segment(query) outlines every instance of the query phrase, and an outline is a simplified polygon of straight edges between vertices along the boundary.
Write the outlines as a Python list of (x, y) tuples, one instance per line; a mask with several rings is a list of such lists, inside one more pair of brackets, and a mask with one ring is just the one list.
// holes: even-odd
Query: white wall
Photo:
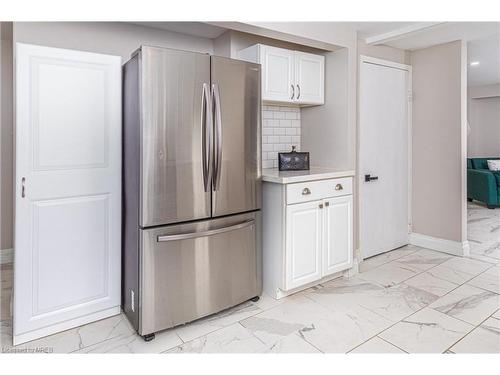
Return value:
[(14, 42), (19, 42), (102, 53), (122, 56), (123, 63), (130, 58), (130, 54), (142, 44), (194, 51), (205, 53), (213, 53), (213, 40), (206, 38), (196, 37), (158, 29), (120, 22), (15, 22), (14, 27)]
[(479, 98), (471, 98), (469, 95), (468, 102), (468, 118), (470, 129), (470, 133), (468, 136), (468, 148), (467, 153), (469, 157), (500, 157), (500, 96), (485, 97)]
[(131, 53), (143, 44), (195, 51), (205, 53), (213, 53), (213, 41), (210, 39), (190, 36), (173, 32), (151, 28), (133, 24), (114, 22), (15, 22), (12, 32), (2, 26), (2, 46), (1, 75), (2, 79), (1, 92), (2, 118), (0, 151), (1, 155), (0, 186), (0, 249), (12, 248), (13, 196), (12, 188), (13, 184), (12, 167), (13, 163), (12, 110), (12, 44), (18, 42), (116, 55), (122, 56), (123, 62), (129, 59)]
[(466, 125), (466, 82), (467, 67), (466, 44), (462, 41), (457, 41), (411, 52), (411, 63), (413, 70), (413, 158), (412, 171), (413, 175), (412, 218), (413, 232), (437, 238), (459, 242), (466, 241), (466, 197), (465, 193)]

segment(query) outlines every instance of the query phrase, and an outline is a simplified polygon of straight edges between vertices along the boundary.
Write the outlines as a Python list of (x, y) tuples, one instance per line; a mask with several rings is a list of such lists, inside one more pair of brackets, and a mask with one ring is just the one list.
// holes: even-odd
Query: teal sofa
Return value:
[(467, 158), (467, 199), (471, 202), (474, 200), (482, 202), (486, 204), (488, 208), (492, 209), (496, 206), (500, 205), (500, 171), (491, 171), (488, 169), (487, 160), (500, 160), (500, 157), (492, 157), (488, 158)]

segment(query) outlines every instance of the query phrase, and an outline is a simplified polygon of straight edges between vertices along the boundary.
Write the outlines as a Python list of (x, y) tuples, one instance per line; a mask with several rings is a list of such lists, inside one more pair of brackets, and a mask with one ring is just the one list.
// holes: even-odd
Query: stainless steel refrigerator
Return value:
[(123, 143), (123, 285), (122, 308), (133, 326), (147, 340), (152, 339), (155, 332), (198, 319), (259, 296), (262, 288), (261, 203), (261, 110), (260, 65), (211, 55), (146, 46), (141, 46), (124, 66), (123, 73)]

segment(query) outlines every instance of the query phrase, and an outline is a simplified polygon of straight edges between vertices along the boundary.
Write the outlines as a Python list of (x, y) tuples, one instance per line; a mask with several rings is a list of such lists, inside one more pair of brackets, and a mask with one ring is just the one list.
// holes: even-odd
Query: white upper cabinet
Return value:
[(262, 46), (261, 51), (262, 61), (262, 99), (270, 101), (282, 101), (286, 102), (291, 100), (295, 89), (294, 84), (294, 71), (295, 67), (294, 60), (294, 52), (289, 50), (266, 46)]
[(258, 44), (240, 51), (239, 56), (241, 59), (262, 64), (262, 100), (269, 102), (277, 102), (302, 105), (319, 105), (324, 104), (324, 56), (307, 53)]
[(315, 104), (324, 104), (324, 56), (316, 55), (308, 53), (298, 52), (294, 52), (295, 60), (295, 71), (296, 93), (296, 101), (300, 103)]

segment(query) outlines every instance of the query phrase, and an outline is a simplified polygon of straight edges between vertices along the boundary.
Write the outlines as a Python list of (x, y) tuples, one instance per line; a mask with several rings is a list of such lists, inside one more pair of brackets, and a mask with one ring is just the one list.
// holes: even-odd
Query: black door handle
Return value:
[(374, 180), (378, 180), (378, 176), (371, 176), (370, 174), (366, 174), (368, 175), (365, 175), (365, 182), (369, 182)]

